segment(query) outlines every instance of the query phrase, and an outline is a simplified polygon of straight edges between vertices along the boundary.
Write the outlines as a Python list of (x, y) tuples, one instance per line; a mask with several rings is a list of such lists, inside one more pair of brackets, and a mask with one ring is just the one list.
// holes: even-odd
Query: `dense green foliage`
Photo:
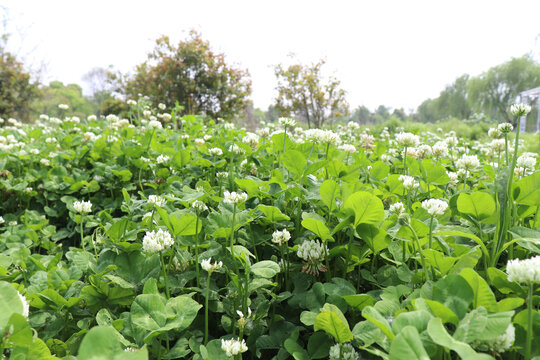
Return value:
[[(9, 124), (0, 133), (0, 352), (12, 359), (228, 359), (238, 350), (237, 359), (370, 359), (515, 359), (540, 355), (539, 285), (534, 281), (524, 282), (521, 278), (540, 273), (540, 265), (528, 267), (534, 272), (513, 272), (507, 260), (530, 258), (540, 253), (540, 176), (536, 154), (515, 153), (512, 133), (488, 143), (418, 128), (415, 134), (383, 130), (375, 136), (354, 122), (331, 131), (296, 129), (291, 118), (249, 134), (226, 123), (204, 122), (197, 116), (175, 116), (174, 109), (146, 107), (144, 99), (131, 104), (124, 120), (114, 116), (93, 120), (46, 117), (34, 125)], [(245, 340), (245, 347), (227, 343), (237, 339)]]

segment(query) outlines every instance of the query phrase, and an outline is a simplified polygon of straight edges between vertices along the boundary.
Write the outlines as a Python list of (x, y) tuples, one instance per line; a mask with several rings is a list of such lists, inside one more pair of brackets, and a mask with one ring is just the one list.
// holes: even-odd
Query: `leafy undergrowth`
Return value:
[(207, 122), (196, 116), (177, 117), (162, 110), (147, 108), (143, 101), (132, 105), (130, 118), (49, 119), (45, 116), (31, 126), (12, 121), (0, 130), (0, 352), (12, 359), (290, 359), (513, 359), (540, 356), (540, 316), (537, 284), (540, 280), (540, 233), (539, 229), (540, 179), (535, 154), (513, 154), (512, 133), (492, 132), (493, 142), (483, 144), (441, 133), (372, 133), (353, 123), (334, 131), (296, 129), (293, 119), (280, 119), (280, 124), (267, 124), (254, 134), (228, 124)]

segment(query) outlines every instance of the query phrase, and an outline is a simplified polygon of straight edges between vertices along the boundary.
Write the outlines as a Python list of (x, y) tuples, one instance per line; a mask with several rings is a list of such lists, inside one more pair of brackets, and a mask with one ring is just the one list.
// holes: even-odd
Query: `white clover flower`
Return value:
[(199, 146), (201, 146), (205, 145), (205, 140), (201, 138), (196, 138), (194, 141), (194, 145)]
[(265, 138), (269, 136), (270, 134), (270, 129), (267, 127), (256, 130), (258, 131), (257, 132), (257, 133), (261, 138)]
[(325, 256), (329, 249), (325, 245), (318, 241), (314, 240), (306, 240), (298, 247), (297, 256), (302, 259), (310, 262), (319, 261), (323, 260)]
[(425, 200), (423, 201), (421, 206), (432, 216), (439, 215), (443, 215), (446, 210), (448, 207), (448, 205), (446, 201), (439, 199), (428, 199), (430, 200)]
[(158, 229), (157, 232), (155, 231), (146, 232), (146, 233), (143, 239), (143, 250), (152, 253), (157, 252), (168, 249), (174, 244), (174, 240), (168, 231), (165, 231), (161, 229)]
[(258, 145), (259, 140), (259, 136), (253, 133), (249, 132), (242, 138), (242, 141), (243, 143), (248, 145), (249, 146), (253, 149), (256, 149)]
[(517, 162), (517, 166), (527, 169), (534, 170), (534, 169), (536, 165), (536, 159), (533, 157), (525, 155), (522, 155), (518, 157)]
[(510, 113), (514, 116), (518, 117), (525, 116), (531, 111), (531, 106), (527, 105), (529, 104), (524, 104), (520, 103), (519, 104), (515, 104), (511, 105), (510, 109)]
[(453, 147), (458, 145), (459, 141), (456, 136), (448, 136), (445, 140), (445, 141), (447, 145)]
[(216, 175), (217, 178), (220, 179), (224, 179), (228, 177), (229, 176), (228, 172), (217, 172)]
[(41, 160), (40, 158), (40, 163), (45, 166), (50, 166), (50, 161), (48, 159), (44, 158), (42, 158)]
[(0, 225), (5, 223), (5, 221), (3, 217), (1, 215), (0, 217)]
[(244, 154), (245, 152), (245, 150), (241, 148), (237, 145), (235, 144), (231, 144), (228, 150), (228, 151), (238, 155), (240, 154)]
[(284, 117), (280, 117), (278, 120), (278, 122), (281, 126), (286, 127), (295, 127), (297, 123), (296, 122), (293, 118)]
[(17, 290), (17, 294), (21, 302), (23, 307), (23, 311), (22, 315), (26, 318), (28, 318), (29, 314), (29, 304), (25, 297), (20, 293)]
[(211, 262), (211, 258), (207, 258), (209, 259), (203, 259), (201, 262), (201, 267), (206, 271), (209, 273), (211, 273), (215, 271), (220, 269), (222, 267), (223, 263), (220, 261), (213, 264)]
[(15, 226), (19, 223), (18, 222), (14, 220), (12, 221), (11, 221), (7, 224), (10, 226)]
[(243, 338), (242, 341), (233, 339), (227, 340), (222, 339), (221, 341), (222, 343), (221, 348), (225, 351), (227, 356), (229, 357), (233, 357), (239, 354), (246, 352), (248, 348)]
[(532, 258), (523, 260), (516, 259), (508, 261), (506, 271), (508, 275), (508, 281), (516, 282), (524, 284), (540, 284), (540, 255), (539, 255)]
[(203, 139), (206, 141), (208, 141), (212, 139), (212, 135), (207, 134), (203, 136)]
[(272, 242), (276, 243), (277, 244), (282, 245), (288, 241), (291, 237), (290, 233), (285, 229), (281, 230), (283, 231), (274, 231), (272, 235)]
[(45, 139), (46, 143), (55, 143), (57, 142), (56, 138), (52, 137), (49, 137)]
[(476, 340), (471, 344), (475, 349), (485, 351), (494, 351), (501, 354), (513, 346), (515, 339), (515, 329), (513, 325), (509, 324), (505, 332), (493, 339), (487, 340)]
[(224, 126), (225, 129), (228, 130), (233, 130), (235, 127), (236, 126), (232, 123), (225, 123)]
[(239, 310), (236, 311), (240, 318), (237, 321), (240, 328), (244, 328), (248, 322), (248, 321), (252, 315), (252, 312), (250, 308), (248, 306), (247, 310), (247, 314), (244, 314)]
[(58, 108), (62, 110), (66, 110), (69, 109), (69, 105), (65, 104), (60, 104), (59, 103)]
[(38, 149), (32, 148), (34, 149), (30, 149), (30, 153), (34, 155), (38, 155), (40, 153), (39, 149)]
[(404, 204), (401, 202), (397, 202), (395, 203), (390, 205), (389, 209), (390, 213), (396, 214), (399, 217), (405, 210)]
[(169, 161), (171, 157), (170, 156), (161, 154), (161, 155), (158, 156), (156, 160), (158, 164), (162, 164), (167, 162)]
[(513, 125), (509, 123), (505, 122), (498, 125), (498, 130), (502, 133), (508, 133), (512, 131), (513, 129)]
[[(412, 157), (410, 158), (416, 159), (420, 156), (419, 155), (417, 148), (413, 147), (406, 147), (407, 151), (406, 153), (407, 157)], [(405, 151), (402, 151), (401, 154), (402, 157), (406, 156), (405, 155)]]
[(223, 155), (223, 152), (221, 148), (211, 148), (208, 150), (210, 155), (215, 156), (219, 156)]
[(148, 203), (149, 203), (155, 206), (162, 207), (167, 203), (167, 200), (164, 198), (160, 196), (156, 195), (149, 195), (148, 199)]
[(199, 200), (195, 200), (192, 204), (191, 206), (198, 212), (202, 212), (206, 210), (208, 210), (208, 208), (204, 202)]
[(497, 128), (490, 128), (488, 131), (488, 136), (495, 139), (500, 138), (502, 136), (502, 132)]
[(399, 145), (409, 147), (415, 147), (418, 145), (419, 141), (419, 136), (416, 135), (411, 133), (405, 132), (401, 132), (403, 133), (396, 134), (395, 137), (396, 140)]
[(360, 358), (356, 351), (352, 345), (348, 343), (338, 344), (333, 345), (330, 349), (329, 356), (329, 360), (359, 360)]
[(381, 154), (380, 156), (380, 160), (386, 163), (390, 162), (391, 158), (390, 159), (390, 155), (386, 154)]
[(181, 139), (186, 140), (190, 138), (191, 137), (187, 134), (183, 134), (182, 136), (181, 134)]
[(151, 115), (151, 111), (149, 110), (144, 110), (143, 112), (143, 116), (147, 118), (149, 118)]
[(75, 211), (82, 214), (83, 213), (89, 213), (91, 212), (92, 204), (90, 201), (75, 201), (73, 204), (73, 209), (74, 207)]
[(105, 117), (106, 121), (110, 122), (111, 123), (115, 122), (119, 120), (119, 117), (117, 115), (113, 114), (110, 114)]
[(224, 202), (232, 205), (236, 205), (244, 202), (247, 200), (248, 196), (246, 193), (242, 192), (233, 192), (225, 191), (224, 194)]
[(446, 171), (447, 176), (448, 174), (449, 180), (449, 184), (454, 186), (457, 185), (458, 181), (458, 173), (454, 172), (453, 172)]
[(349, 121), (347, 125), (348, 128), (352, 130), (355, 130), (360, 128), (360, 124), (357, 124), (359, 123), (353, 121)]
[(147, 125), (149, 128), (158, 129), (162, 129), (162, 125), (160, 121), (154, 120), (150, 120)]
[(339, 150), (347, 152), (351, 154), (353, 154), (357, 152), (357, 150), (355, 146), (350, 144), (343, 144), (338, 147)]
[(134, 100), (132, 99), (128, 99), (130, 100), (127, 100), (127, 105), (132, 106), (136, 106), (137, 104), (138, 103)]
[(471, 171), (479, 167), (480, 163), (477, 156), (475, 155), (464, 155), (459, 159), (457, 160), (456, 165), (457, 169), (462, 169), (466, 171)]
[(162, 103), (160, 103), (159, 102), (158, 107), (160, 110), (164, 110), (166, 109), (166, 105)]
[(417, 156), (420, 158), (426, 158), (431, 156), (432, 154), (432, 147), (426, 144), (422, 144), (416, 149), (417, 151)]
[(503, 139), (493, 139), (489, 144), (489, 145), (495, 152), (499, 152), (504, 150), (506, 145), (505, 144), (505, 140)]
[(414, 177), (406, 175), (400, 175), (398, 179), (402, 182), (405, 189), (409, 191), (414, 190), (412, 189), (418, 188), (419, 184), (415, 179)]

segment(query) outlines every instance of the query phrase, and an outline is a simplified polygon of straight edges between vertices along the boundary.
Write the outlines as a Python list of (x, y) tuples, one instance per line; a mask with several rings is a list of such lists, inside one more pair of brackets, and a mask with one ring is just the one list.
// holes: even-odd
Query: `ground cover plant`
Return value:
[[(0, 131), (0, 354), (10, 359), (345, 359), (530, 359), (540, 356), (540, 214), (540, 176), (536, 154), (520, 150), (519, 135), (508, 122), (489, 129), (489, 142), (456, 137), (453, 132), (371, 132), (352, 122), (333, 130), (301, 129), (293, 119), (281, 118), (278, 124), (264, 124), (253, 133), (233, 125), (190, 115), (177, 117), (178, 109), (151, 106), (141, 99), (128, 102), (130, 110), (124, 120), (116, 116), (79, 118), (70, 115), (68, 106), (61, 106), (62, 118), (43, 116), (30, 126), (9, 118)], [(531, 109), (518, 104), (508, 110), (517, 121)]]

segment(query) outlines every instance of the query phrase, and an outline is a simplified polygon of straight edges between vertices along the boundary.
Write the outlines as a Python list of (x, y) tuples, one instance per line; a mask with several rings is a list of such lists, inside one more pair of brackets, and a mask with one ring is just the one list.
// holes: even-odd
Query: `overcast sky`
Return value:
[(464, 73), (478, 75), (490, 67), (530, 52), (540, 53), (540, 41), (534, 41), (540, 33), (540, 0), (486, 1), (473, 0), (459, 1), (338, 1), (280, 1), (228, 1), (224, 0), (210, 1), (138, 1), (100, 0), (86, 1), (0, 0), (0, 4), (7, 8), (13, 35), (10, 46), (34, 66), (41, 63), (46, 65), (45, 80), (60, 80), (66, 83), (82, 83), (82, 76), (95, 66), (106, 67), (110, 65), (123, 72), (133, 71), (135, 65), (143, 62), (159, 35), (168, 35), (176, 42), (185, 37), (189, 29), (197, 29), (216, 51), (225, 53), (227, 60), (249, 70), (253, 85), (252, 98), (256, 106), (265, 109), (273, 101), (275, 81), (272, 66), (287, 60), (287, 54), (294, 52), (303, 62), (314, 62), (323, 57), (327, 60), (326, 71), (341, 80), (351, 107), (365, 105), (374, 110), (380, 103), (395, 108), (415, 109), (424, 99), (436, 97), (445, 86)]

